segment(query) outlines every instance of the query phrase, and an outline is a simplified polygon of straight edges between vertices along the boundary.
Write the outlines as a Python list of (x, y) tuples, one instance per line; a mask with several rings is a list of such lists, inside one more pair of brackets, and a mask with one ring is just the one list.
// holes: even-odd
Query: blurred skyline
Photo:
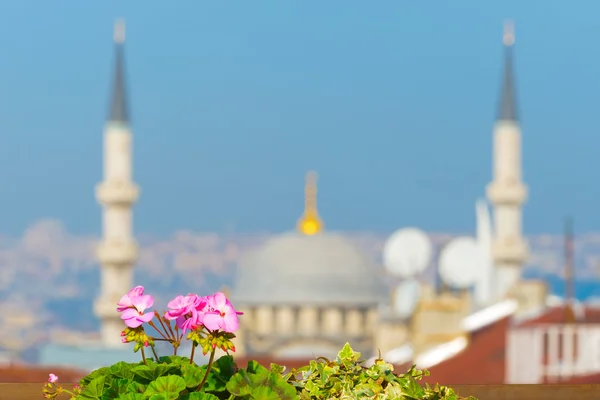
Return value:
[(102, 129), (107, 113), (113, 62), (112, 28), (115, 17), (124, 17), (127, 23), (126, 64), (134, 137), (134, 178), (141, 188), (141, 198), (135, 209), (135, 232), (165, 234), (186, 228), (196, 231), (279, 231), (293, 229), (303, 207), (303, 176), (309, 168), (319, 171), (319, 209), (328, 230), (389, 231), (412, 224), (428, 231), (471, 232), (475, 229), (474, 203), (491, 179), (492, 137), (502, 65), (502, 29), (505, 18), (516, 21), (516, 70), (518, 102), (523, 132), (524, 179), (531, 193), (524, 211), (524, 233), (561, 232), (564, 214), (574, 214), (576, 232), (600, 231), (598, 208), (600, 169), (597, 111), (600, 106), (600, 56), (593, 51), (600, 32), (596, 19), (600, 4), (591, 0), (570, 2), (551, 0), (487, 2), (468, 0), (435, 3), (383, 0), (372, 4), (361, 1), (248, 2), (230, 3), (184, 0), (172, 3), (158, 1), (46, 2), (25, 0), (0, 3), (0, 182), (1, 191), (0, 232), (18, 236), (30, 225), (45, 218), (59, 218), (75, 235), (100, 232), (101, 210), (94, 197), (94, 187), (102, 178)]

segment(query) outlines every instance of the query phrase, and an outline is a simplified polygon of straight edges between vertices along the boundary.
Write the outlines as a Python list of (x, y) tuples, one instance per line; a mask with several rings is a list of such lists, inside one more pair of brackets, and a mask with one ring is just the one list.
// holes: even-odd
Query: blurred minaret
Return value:
[(513, 71), (513, 64), (514, 26), (511, 21), (505, 24), (504, 36), (505, 56), (504, 76), (499, 111), (494, 130), (494, 147), (493, 180), (487, 187), (487, 196), (494, 207), (494, 222), (495, 232), (492, 247), (492, 255), (496, 271), (495, 285), (497, 298), (503, 298), (514, 284), (519, 281), (522, 268), (528, 257), (528, 248), (522, 235), (522, 207), (527, 197), (527, 188), (522, 181), (521, 150), (521, 135), (518, 121)]
[(132, 206), (138, 198), (139, 190), (132, 180), (132, 135), (130, 129), (124, 78), (124, 57), (125, 25), (122, 20), (118, 20), (115, 25), (114, 33), (115, 51), (115, 64), (110, 112), (104, 130), (104, 180), (96, 188), (96, 198), (103, 208), (103, 239), (97, 250), (97, 254), (101, 267), (101, 283), (100, 294), (95, 303), (95, 313), (101, 321), (101, 330), (103, 345), (110, 347), (122, 346), (120, 332), (126, 327), (116, 311), (116, 305), (120, 297), (133, 287), (133, 267), (137, 257), (137, 245), (132, 235)]

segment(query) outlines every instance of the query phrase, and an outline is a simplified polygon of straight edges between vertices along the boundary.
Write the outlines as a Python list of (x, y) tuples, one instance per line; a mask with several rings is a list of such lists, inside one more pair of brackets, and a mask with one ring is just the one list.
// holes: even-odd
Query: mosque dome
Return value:
[(387, 294), (374, 266), (366, 256), (342, 235), (331, 232), (322, 232), (323, 225), (316, 208), (316, 174), (308, 173), (305, 191), (305, 210), (297, 225), (298, 232), (285, 233), (268, 240), (262, 248), (242, 260), (239, 266), (232, 298), (239, 304), (335, 305), (372, 306), (387, 300)]
[(308, 236), (301, 233), (289, 232), (275, 237), (267, 241), (262, 248), (242, 261), (239, 267), (233, 297), (236, 302), (247, 304), (278, 304), (301, 305), (305, 304), (340, 305), (374, 305), (386, 300), (386, 292), (374, 266), (356, 247), (341, 235), (334, 233), (320, 233)]

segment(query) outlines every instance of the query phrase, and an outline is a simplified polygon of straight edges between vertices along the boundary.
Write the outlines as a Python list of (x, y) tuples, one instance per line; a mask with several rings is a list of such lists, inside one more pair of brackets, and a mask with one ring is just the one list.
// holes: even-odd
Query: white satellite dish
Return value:
[(441, 278), (448, 286), (458, 289), (464, 289), (474, 285), (477, 281), (480, 270), (484, 265), (484, 258), (482, 254), (481, 248), (475, 238), (469, 237), (459, 237), (449, 242), (442, 250), (439, 257), (439, 273)]
[(393, 293), (393, 302), (392, 307), (395, 314), (399, 317), (404, 319), (410, 317), (413, 313), (421, 297), (421, 287), (419, 282), (413, 279), (409, 279), (404, 281), (397, 286)]
[(397, 231), (390, 236), (384, 245), (383, 254), (383, 261), (386, 268), (391, 274), (404, 278), (408, 278), (416, 275), (424, 271), (430, 263), (433, 251), (432, 244), (426, 233), (416, 228), (405, 228)]

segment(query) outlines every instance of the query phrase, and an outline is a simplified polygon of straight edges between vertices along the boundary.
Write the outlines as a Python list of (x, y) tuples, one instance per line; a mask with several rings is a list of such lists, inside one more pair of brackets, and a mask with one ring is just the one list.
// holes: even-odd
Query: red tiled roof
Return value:
[[(564, 323), (566, 318), (566, 305), (560, 305), (546, 310), (540, 315), (526, 320), (517, 324), (520, 327), (528, 327), (540, 324), (557, 324)], [(583, 320), (578, 320), (577, 323), (600, 323), (600, 307), (594, 307), (584, 306), (583, 313)]]
[(439, 383), (444, 384), (503, 384), (505, 380), (505, 358), (506, 334), (509, 326), (510, 316), (484, 327), (479, 330), (472, 332), (469, 344), (466, 349), (453, 357), (429, 368), (430, 375), (422, 380), (431, 384)]
[(0, 383), (40, 383), (40, 391), (42, 386), (48, 379), (50, 373), (53, 373), (58, 376), (59, 382), (68, 383), (78, 382), (80, 379), (88, 374), (87, 372), (63, 368), (65, 367), (38, 366), (22, 364), (17, 365), (1, 366), (0, 369)]
[(586, 307), (584, 310), (584, 317), (586, 322), (591, 323), (600, 323), (600, 307), (595, 306), (597, 307)]

